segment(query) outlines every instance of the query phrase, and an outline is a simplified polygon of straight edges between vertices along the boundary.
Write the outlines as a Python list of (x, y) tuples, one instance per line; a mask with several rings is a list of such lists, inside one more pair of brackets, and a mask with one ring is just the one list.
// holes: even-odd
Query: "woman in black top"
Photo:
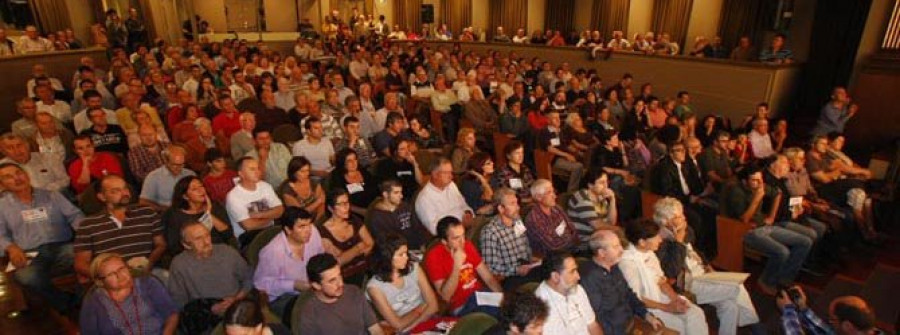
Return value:
[(368, 230), (360, 219), (350, 215), (350, 196), (344, 188), (333, 188), (329, 193), (326, 204), (331, 215), (319, 228), (324, 249), (329, 253), (336, 256), (342, 268), (342, 275), (345, 279), (345, 282), (361, 286), (369, 266), (369, 257), (374, 245), (374, 241)]
[(194, 221), (202, 223), (210, 230), (213, 243), (228, 244), (237, 248), (237, 242), (230, 224), (230, 220), (224, 207), (209, 198), (201, 179), (196, 176), (189, 176), (179, 180), (174, 187), (171, 205), (162, 215), (161, 220), (164, 230), (167, 247), (164, 259), (168, 262), (183, 250), (181, 234), (181, 228), (185, 223)]
[(459, 185), (459, 189), (469, 206), (476, 211), (476, 214), (485, 215), (491, 214), (493, 211), (492, 201), (493, 191), (489, 182), (494, 172), (494, 163), (489, 154), (482, 152), (476, 152), (467, 160), (467, 169), (460, 179)]
[(366, 209), (378, 195), (378, 186), (373, 177), (364, 169), (360, 169), (357, 154), (353, 149), (346, 148), (341, 150), (336, 154), (335, 163), (335, 168), (331, 174), (331, 189), (343, 189), (347, 191), (349, 195), (351, 207), (351, 211), (355, 214), (362, 216), (366, 216)]

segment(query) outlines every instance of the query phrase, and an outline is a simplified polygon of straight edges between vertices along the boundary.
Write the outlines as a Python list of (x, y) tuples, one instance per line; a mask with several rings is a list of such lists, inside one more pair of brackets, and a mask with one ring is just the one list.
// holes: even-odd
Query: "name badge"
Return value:
[(398, 177), (401, 177), (406, 175), (411, 176), (413, 175), (413, 172), (408, 170), (404, 171), (397, 171), (397, 173), (396, 173)]
[(517, 220), (514, 225), (513, 230), (514, 228), (514, 233), (516, 237), (521, 237), (527, 230), (527, 229), (524, 225), (521, 220)]
[(566, 223), (565, 221), (561, 221), (557, 227), (555, 229), (556, 234), (561, 237), (562, 236), (564, 235), (566, 227)]
[(510, 187), (517, 190), (522, 188), (523, 186), (522, 180), (519, 178), (510, 178), (509, 181)]
[(559, 138), (553, 138), (549, 140), (551, 141), (550, 142), (551, 146), (559, 146), (561, 143)]
[(49, 214), (46, 208), (42, 207), (37, 208), (25, 210), (21, 212), (22, 218), (24, 222), (29, 224), (39, 222), (44, 222), (49, 220)]
[(349, 184), (347, 185), (347, 189), (350, 194), (354, 194), (363, 191), (363, 185), (360, 183), (352, 183), (354, 184)]

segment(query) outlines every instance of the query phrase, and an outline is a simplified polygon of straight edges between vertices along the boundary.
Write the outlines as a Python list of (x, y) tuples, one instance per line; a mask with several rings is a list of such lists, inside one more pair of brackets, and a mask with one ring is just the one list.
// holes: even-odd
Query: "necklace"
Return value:
[[(132, 300), (135, 317), (137, 322), (138, 334), (143, 334), (141, 319), (138, 310), (138, 304), (139, 296), (135, 293)], [(120, 305), (119, 302), (114, 299), (111, 299), (113, 302), (117, 310), (121, 315), (125, 323), (125, 326), (128, 327), (129, 333), (133, 335), (135, 334), (132, 327), (127, 315)]]

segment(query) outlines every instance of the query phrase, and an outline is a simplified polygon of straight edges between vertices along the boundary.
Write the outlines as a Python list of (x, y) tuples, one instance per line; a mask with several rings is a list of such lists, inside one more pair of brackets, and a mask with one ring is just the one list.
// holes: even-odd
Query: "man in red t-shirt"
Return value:
[(231, 97), (225, 96), (220, 98), (219, 99), (219, 103), (222, 108), (222, 112), (215, 116), (212, 121), (212, 125), (215, 135), (217, 136), (221, 133), (224, 137), (229, 139), (237, 131), (241, 130), (241, 126), (239, 118), (239, 112), (236, 107), (234, 100)]
[(436, 231), (441, 242), (428, 251), (425, 258), (425, 269), (427, 274), (440, 297), (449, 304), (454, 315), (459, 316), (472, 312), (483, 312), (498, 316), (499, 309), (492, 306), (478, 306), (475, 291), (483, 291), (484, 284), (493, 292), (502, 292), (501, 284), (493, 277), (491, 272), (472, 243), (465, 239), (465, 228), (457, 218), (449, 216), (438, 221)]

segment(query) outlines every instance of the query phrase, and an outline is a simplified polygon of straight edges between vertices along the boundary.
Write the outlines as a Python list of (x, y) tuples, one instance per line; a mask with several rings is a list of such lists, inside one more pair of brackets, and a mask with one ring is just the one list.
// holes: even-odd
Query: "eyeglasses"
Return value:
[(333, 205), (337, 206), (335, 207), (340, 206), (349, 206), (350, 204), (350, 202), (349, 201), (345, 201), (343, 202), (337, 202)]
[(98, 276), (99, 279), (104, 280), (109, 277), (114, 276), (116, 277), (116, 279), (120, 278), (125, 275), (130, 273), (130, 269), (126, 266), (123, 266), (118, 269), (111, 272), (103, 276)]

